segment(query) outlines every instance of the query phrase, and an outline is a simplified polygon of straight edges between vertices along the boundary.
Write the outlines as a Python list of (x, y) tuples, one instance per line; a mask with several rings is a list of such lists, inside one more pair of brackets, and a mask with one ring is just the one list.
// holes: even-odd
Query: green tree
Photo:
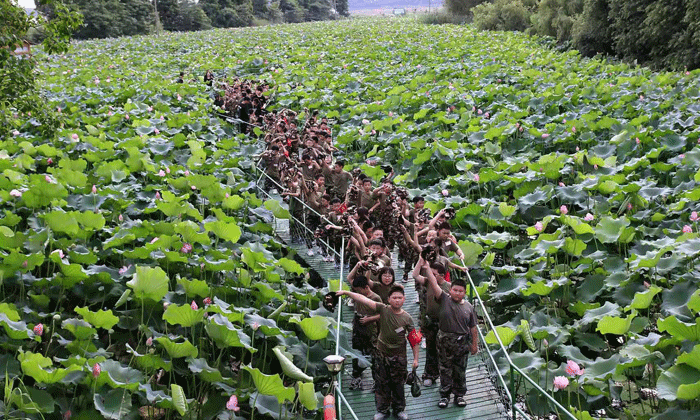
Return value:
[(151, 31), (154, 19), (151, 5), (149, 0), (69, 0), (68, 4), (80, 11), (84, 17), (84, 24), (75, 32), (74, 37), (83, 39), (92, 38), (103, 38), (146, 34)]
[(457, 15), (462, 16), (466, 16), (471, 14), (471, 9), (476, 6), (487, 1), (488, 0), (445, 0), (444, 5), (448, 12)]
[(208, 29), (212, 28), (212, 23), (200, 5), (188, 0), (158, 0), (157, 6), (160, 23), (163, 29), (171, 31), (192, 31)]
[(349, 15), (349, 4), (348, 0), (336, 0), (336, 9), (337, 13), (341, 16), (348, 17)]
[(291, 23), (302, 22), (304, 15), (304, 10), (300, 6), (296, 0), (279, 0), (279, 8), (283, 15), (285, 22)]
[(0, 5), (0, 13), (3, 17), (3, 23), (0, 27), (0, 139), (8, 136), (10, 132), (22, 124), (14, 115), (30, 113), (33, 119), (40, 124), (30, 125), (41, 131), (42, 136), (51, 136), (60, 122), (55, 112), (46, 105), (46, 101), (41, 98), (36, 88), (36, 62), (34, 58), (19, 58), (10, 53), (22, 45), (29, 31), (36, 30), (41, 33), (43, 50), (48, 54), (67, 52), (71, 34), (81, 25), (82, 17), (79, 13), (73, 12), (59, 0), (46, 0), (36, 3), (52, 9), (52, 18), (48, 20), (38, 15), (29, 15), (13, 0), (1, 0)]
[(237, 27), (248, 26), (252, 23), (254, 7), (252, 0), (200, 0), (199, 4), (210, 19), (214, 27)]
[(610, 7), (609, 0), (585, 0), (583, 11), (574, 24), (573, 33), (573, 43), (575, 47), (584, 56), (592, 56), (600, 53), (607, 54), (614, 54), (611, 26), (609, 15), (610, 13)]
[(531, 16), (532, 28), (532, 32), (541, 35), (551, 36), (556, 38), (559, 43), (571, 40), (572, 34), (572, 30), (576, 18), (583, 12), (584, 0), (543, 0), (538, 3), (536, 12)]

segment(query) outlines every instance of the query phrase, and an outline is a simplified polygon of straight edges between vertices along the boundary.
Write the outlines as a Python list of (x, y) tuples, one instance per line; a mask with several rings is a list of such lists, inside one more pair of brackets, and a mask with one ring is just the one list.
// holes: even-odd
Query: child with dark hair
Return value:
[[(377, 333), (376, 322), (379, 318), (377, 315), (376, 309), (372, 309), (367, 305), (361, 302), (357, 302), (354, 306), (355, 315), (353, 319), (352, 342), (352, 348), (361, 351), (363, 355), (369, 356), (372, 363), (374, 359), (376, 350)], [(381, 298), (371, 290), (367, 278), (361, 275), (356, 275), (352, 281), (353, 290), (373, 301), (381, 303)], [(355, 358), (352, 362), (352, 378), (350, 384), (350, 389), (362, 389), (362, 373), (367, 368), (359, 366), (359, 361)], [(374, 369), (372, 366), (373, 378), (374, 376)]]
[(405, 384), (408, 372), (407, 367), (408, 362), (406, 348), (407, 336), (411, 345), (413, 354), (413, 369), (418, 368), (419, 358), (419, 339), (416, 339), (414, 323), (410, 315), (402, 308), (405, 300), (403, 286), (395, 285), (390, 289), (389, 304), (375, 302), (360, 294), (347, 291), (340, 291), (337, 295), (347, 295), (357, 303), (362, 303), (379, 312), (379, 333), (377, 343), (375, 370), (375, 402), (377, 410), (373, 420), (383, 420), (388, 419), (390, 408), (394, 413), (399, 420), (408, 420), (408, 416), (404, 410), (406, 405), (405, 392)]
[(466, 284), (462, 279), (454, 279), (450, 286), (449, 292), (444, 291), (440, 286), (436, 277), (427, 262), (422, 261), (424, 268), (428, 274), (427, 279), (434, 296), (434, 301), (439, 304), (439, 329), (437, 337), (439, 357), (440, 389), (441, 398), (438, 405), (441, 409), (447, 407), (451, 393), (455, 398), (455, 404), (460, 407), (466, 406), (466, 370), (469, 353), (475, 355), (478, 351), (478, 337), (476, 314), (472, 305), (465, 300)]

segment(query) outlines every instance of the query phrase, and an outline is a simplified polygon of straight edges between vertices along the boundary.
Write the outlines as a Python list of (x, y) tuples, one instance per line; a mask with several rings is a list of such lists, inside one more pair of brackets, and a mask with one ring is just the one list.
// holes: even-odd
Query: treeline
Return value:
[(474, 25), (483, 30), (515, 30), (555, 37), (559, 43), (579, 50), (582, 55), (611, 54), (629, 62), (635, 62), (653, 67), (678, 70), (700, 68), (700, 0), (491, 0), (446, 0), (447, 9), (456, 14), (472, 13)]
[(227, 28), (278, 23), (326, 20), (348, 15), (348, 0), (201, 0), (197, 2), (190, 0), (68, 0), (64, 2), (84, 15), (84, 25), (74, 34), (74, 38), (101, 38), (136, 35), (153, 33), (162, 29), (170, 31), (194, 31), (215, 28)]

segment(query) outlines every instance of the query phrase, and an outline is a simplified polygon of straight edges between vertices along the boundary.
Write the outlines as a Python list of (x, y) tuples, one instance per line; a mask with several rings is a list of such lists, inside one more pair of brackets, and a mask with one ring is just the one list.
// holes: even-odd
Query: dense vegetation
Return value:
[[(559, 43), (573, 46), (585, 56), (593, 56), (597, 54), (611, 54), (630, 62), (634, 61), (655, 67), (680, 70), (700, 68), (700, 3), (692, 0), (495, 0), (480, 4), (472, 9), (475, 25), (481, 30), (516, 30), (555, 37)], [(471, 6), (475, 0), (453, 0), (447, 2), (448, 7), (455, 3), (462, 7), (454, 7), (455, 14), (463, 12), (464, 6)]]
[[(325, 372), (320, 359), (333, 350), (324, 309), (318, 309), (320, 292), (307, 284), (303, 270), (271, 234), (270, 213), (284, 214), (275, 202), (264, 203), (255, 195), (250, 170), (259, 145), (212, 115), (211, 94), (200, 78), (208, 68), (220, 76), (266, 79), (276, 86), (273, 97), (278, 107), (315, 110), (333, 119), (336, 143), (350, 162), (379, 180), (383, 169), (363, 163), (372, 156), (397, 168), (400, 183), (426, 196), (432, 210), (448, 205), (457, 208), (454, 224), (476, 281), (482, 284), (513, 359), (567, 406), (620, 418), (690, 418), (697, 415), (700, 392), (700, 295), (695, 264), (700, 248), (697, 227), (700, 193), (700, 89), (698, 72), (662, 73), (551, 51), (538, 39), (511, 33), (480, 33), (467, 26), (422, 26), (404, 18), (308, 24), (80, 42), (64, 56), (42, 56), (42, 85), (64, 124), (54, 136), (46, 136), (32, 114), (16, 110), (2, 139), (0, 244), (2, 279), (0, 375), (7, 379), (2, 408), (6, 417), (57, 418), (67, 412), (84, 417), (133, 418), (141, 411), (170, 417), (243, 418), (286, 415), (316, 406)], [(585, 368), (563, 391), (554, 391), (552, 377), (565, 375), (568, 360)], [(242, 412), (226, 410), (231, 395), (237, 395)], [(174, 83), (181, 68), (187, 68), (186, 83)], [(527, 394), (532, 410), (548, 408)]]

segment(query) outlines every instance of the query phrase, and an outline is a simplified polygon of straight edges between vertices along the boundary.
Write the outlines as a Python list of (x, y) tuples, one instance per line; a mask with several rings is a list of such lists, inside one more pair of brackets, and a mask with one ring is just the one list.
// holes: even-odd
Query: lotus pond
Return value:
[[(349, 162), (379, 180), (383, 170), (366, 162), (369, 157), (395, 166), (398, 182), (425, 196), (432, 210), (448, 205), (458, 208), (453, 222), (475, 280), (480, 283), (514, 361), (582, 418), (700, 418), (700, 294), (695, 263), (700, 251), (697, 214), (700, 209), (700, 73), (661, 73), (555, 51), (548, 41), (507, 33), (478, 33), (469, 27), (421, 25), (412, 20), (384, 18), (79, 42), (64, 56), (41, 57), (41, 84), (65, 123), (54, 138), (45, 138), (32, 115), (17, 115), (2, 143), (0, 166), (2, 280), (0, 373), (5, 381), (3, 415), (8, 418), (265, 418), (320, 417), (317, 407), (326, 373), (321, 359), (332, 351), (335, 339), (325, 309), (318, 309), (323, 290), (310, 286), (305, 271), (273, 236), (269, 217), (285, 213), (276, 203), (258, 199), (251, 171), (259, 145), (213, 114), (211, 93), (202, 81), (203, 72), (271, 81), (275, 106), (332, 117), (335, 141)], [(521, 388), (532, 411), (540, 407), (536, 395)], [(556, 391), (553, 379), (567, 377), (567, 385)], [(181, 69), (191, 81), (174, 83)], [(583, 370), (565, 372), (571, 360)], [(241, 411), (231, 410), (235, 394)]]

